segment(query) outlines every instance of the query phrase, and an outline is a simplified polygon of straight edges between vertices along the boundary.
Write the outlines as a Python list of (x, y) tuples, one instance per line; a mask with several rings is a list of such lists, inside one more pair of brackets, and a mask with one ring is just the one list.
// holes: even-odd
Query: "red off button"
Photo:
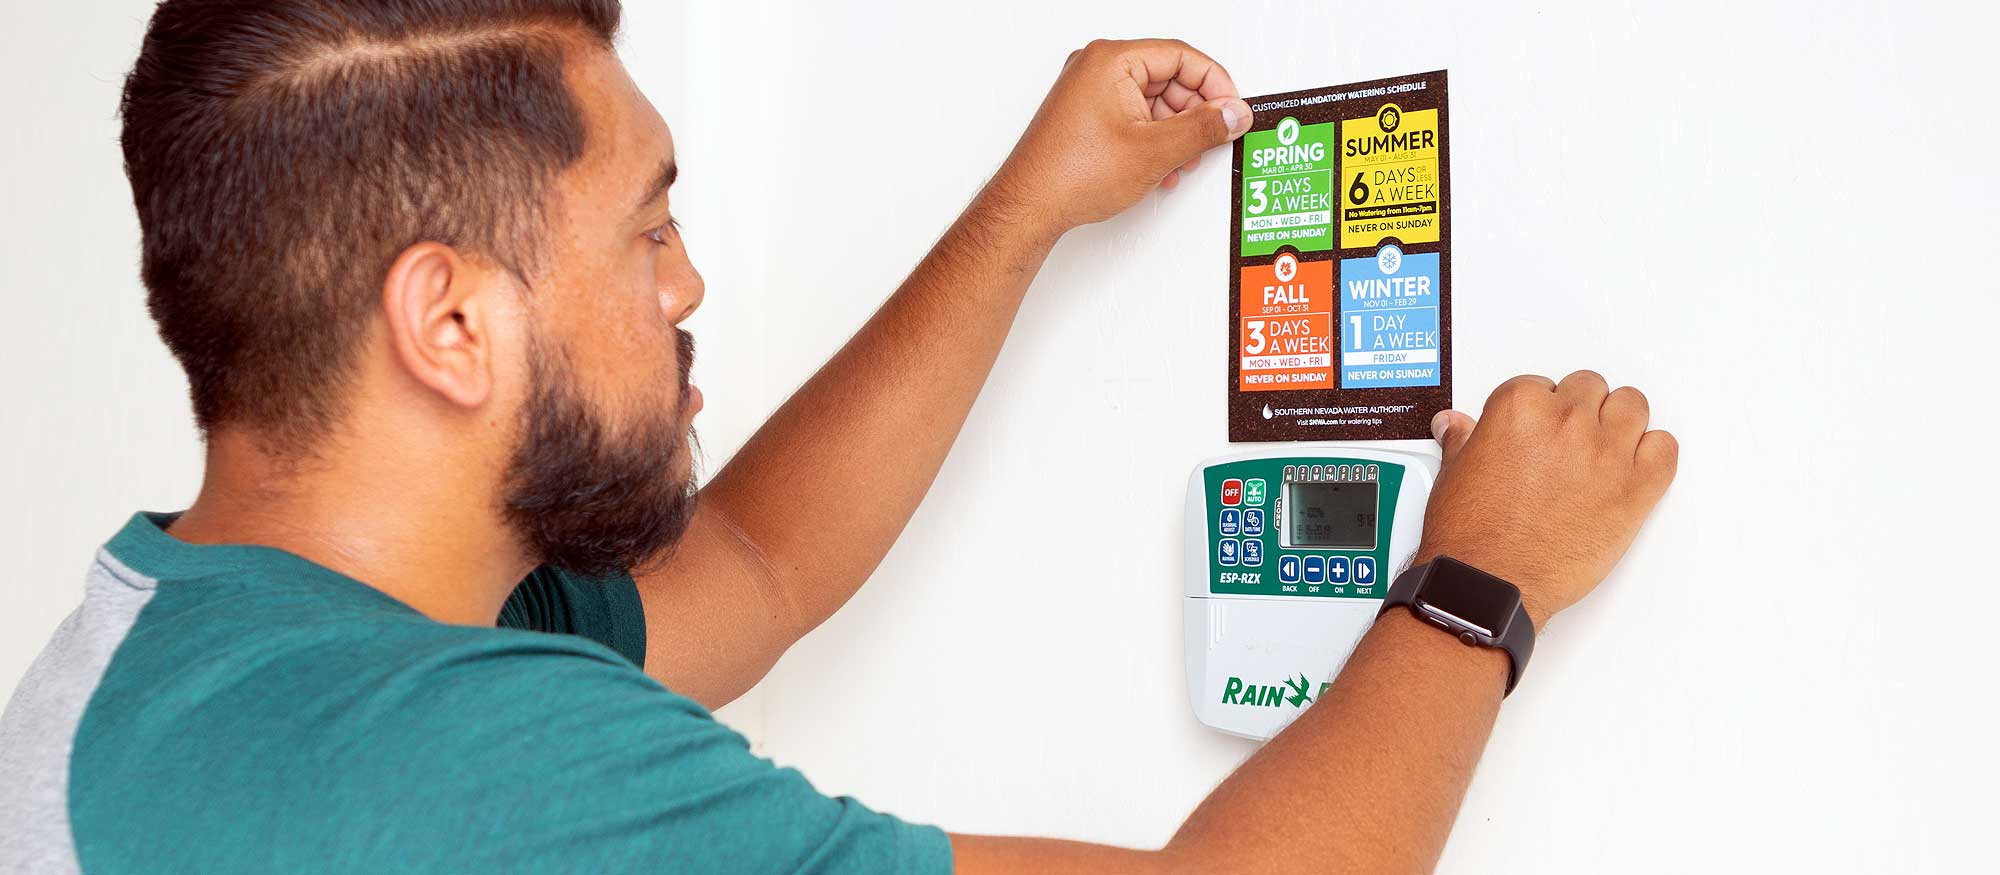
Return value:
[(1243, 481), (1239, 479), (1228, 479), (1222, 482), (1221, 493), (1221, 503), (1226, 506), (1235, 506), (1241, 503), (1243, 491)]

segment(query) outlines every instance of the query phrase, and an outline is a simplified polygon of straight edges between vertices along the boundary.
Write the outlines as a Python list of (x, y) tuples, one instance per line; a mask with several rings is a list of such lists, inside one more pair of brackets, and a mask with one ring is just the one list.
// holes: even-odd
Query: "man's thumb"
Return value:
[(1238, 98), (1215, 98), (1152, 124), (1152, 134), (1156, 137), (1162, 151), (1162, 163), (1171, 168), (1180, 166), (1210, 148), (1230, 142), (1250, 128), (1252, 121), (1252, 113), (1247, 103)]
[(1444, 463), (1449, 465), (1472, 434), (1477, 422), (1467, 414), (1454, 410), (1444, 410), (1435, 415), (1432, 422), (1432, 433), (1442, 449)]

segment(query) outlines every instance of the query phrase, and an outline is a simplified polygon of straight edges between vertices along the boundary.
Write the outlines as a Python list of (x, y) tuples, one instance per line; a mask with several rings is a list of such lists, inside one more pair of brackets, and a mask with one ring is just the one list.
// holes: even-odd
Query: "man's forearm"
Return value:
[(1429, 872), (1434, 867), (1499, 709), (1508, 673), (1508, 658), (1502, 651), (1466, 646), (1398, 609), (1378, 620), (1323, 697), (1243, 765), (1196, 809), (1161, 855), (1187, 871), (1261, 871)]
[[(816, 626), (846, 602), (877, 566), (931, 485), (993, 365), (1027, 289), (1060, 233), (1022, 207), (998, 180), (980, 194), (890, 298), (849, 342), (784, 404), (703, 491), (703, 506), (725, 517), (763, 562), (794, 635)], [(786, 508), (829, 509), (803, 527)]]

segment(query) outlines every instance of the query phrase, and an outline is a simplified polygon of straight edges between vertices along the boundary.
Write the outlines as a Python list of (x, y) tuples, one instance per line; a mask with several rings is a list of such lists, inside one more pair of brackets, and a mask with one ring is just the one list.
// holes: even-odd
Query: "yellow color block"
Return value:
[(1439, 181), (1438, 157), (1441, 149), (1437, 109), (1403, 112), (1394, 103), (1384, 103), (1370, 116), (1341, 121), (1341, 249), (1373, 247), (1391, 236), (1405, 243), (1426, 243), (1440, 240), (1442, 192)]

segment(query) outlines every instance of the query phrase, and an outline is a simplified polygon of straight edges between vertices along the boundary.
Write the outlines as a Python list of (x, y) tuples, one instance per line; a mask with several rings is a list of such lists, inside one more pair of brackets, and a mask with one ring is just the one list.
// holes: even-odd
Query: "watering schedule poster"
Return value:
[(1436, 72), (1249, 98), (1255, 126), (1234, 144), (1229, 253), (1228, 439), (1237, 442), (1428, 438), (1431, 417), (1451, 405), (1449, 160), (1446, 72)]

